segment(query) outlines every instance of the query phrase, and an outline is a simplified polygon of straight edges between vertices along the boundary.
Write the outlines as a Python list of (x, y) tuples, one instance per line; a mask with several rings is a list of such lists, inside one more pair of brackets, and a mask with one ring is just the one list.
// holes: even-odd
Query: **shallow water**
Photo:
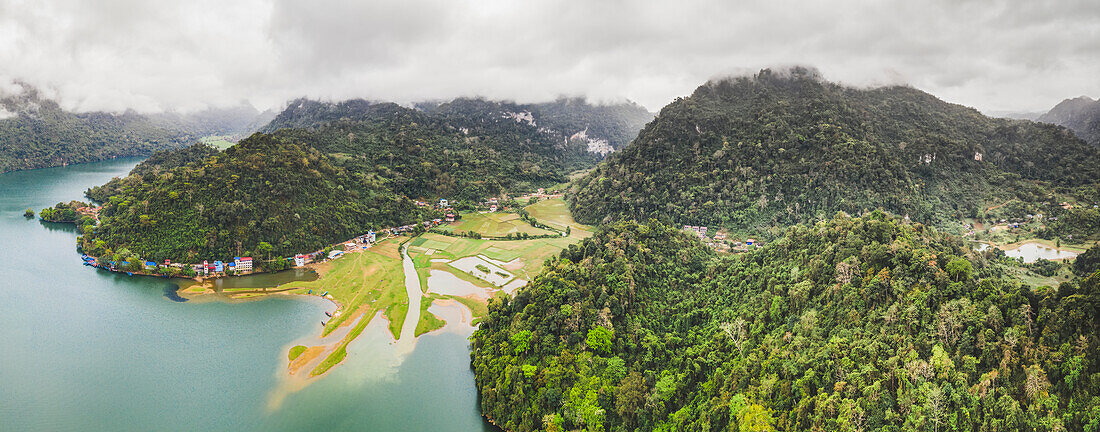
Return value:
[(432, 269), (427, 279), (428, 291), (437, 294), (461, 296), (475, 295), (486, 298), (490, 295), (488, 291), (456, 276), (450, 272)]
[(280, 409), (269, 411), (269, 395), (284, 383), (287, 348), (297, 341), (315, 337), (329, 302), (316, 298), (276, 298), (247, 302), (179, 302), (171, 298), (175, 287), (171, 280), (112, 273), (83, 266), (75, 249), (75, 230), (71, 225), (51, 224), (23, 218), (23, 211), (81, 198), (84, 190), (126, 172), (137, 162), (136, 158), (39, 170), (0, 174), (0, 267), (0, 375), (0, 429), (16, 431), (80, 431), (219, 430), (252, 431), (286, 430), (465, 431), (493, 430), (479, 417), (465, 334), (443, 333), (422, 337), (411, 354), (399, 362), (381, 362), (392, 348), (383, 330), (364, 334), (350, 346), (348, 359), (327, 376), (288, 396)]
[(1049, 260), (1073, 258), (1078, 253), (1048, 247), (1039, 243), (1026, 242), (1015, 248), (1005, 250), (1005, 254), (1010, 257), (1018, 258), (1022, 258), (1025, 263), (1032, 263), (1041, 258)]

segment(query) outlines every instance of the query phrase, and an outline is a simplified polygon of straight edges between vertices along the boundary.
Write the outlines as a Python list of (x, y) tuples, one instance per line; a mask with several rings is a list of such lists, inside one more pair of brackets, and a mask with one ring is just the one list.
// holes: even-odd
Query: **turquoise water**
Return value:
[[(85, 189), (127, 172), (138, 161), (131, 159), (0, 174), (0, 292), (0, 429), (16, 431), (115, 431), (270, 430), (467, 431), (492, 430), (478, 414), (465, 333), (445, 333), (422, 337), (408, 358), (397, 358), (380, 325), (371, 328), (349, 347), (349, 358), (325, 377), (296, 392), (283, 392), (287, 347), (317, 334), (320, 320), (332, 305), (318, 299), (275, 298), (251, 302), (176, 302), (169, 297), (175, 285), (164, 279), (131, 277), (83, 267), (76, 251), (74, 227), (24, 219), (23, 211), (29, 207), (37, 211), (56, 202), (82, 198)], [(274, 395), (285, 395), (279, 408), (269, 405)]]

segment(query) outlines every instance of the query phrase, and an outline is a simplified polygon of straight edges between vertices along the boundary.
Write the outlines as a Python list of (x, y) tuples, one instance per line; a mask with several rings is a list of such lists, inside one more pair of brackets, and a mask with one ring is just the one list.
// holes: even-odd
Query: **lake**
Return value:
[(1078, 253), (1052, 248), (1040, 243), (1030, 242), (1026, 242), (1012, 249), (1005, 249), (1005, 256), (1017, 258), (1022, 258), (1025, 263), (1032, 263), (1041, 258), (1049, 260), (1073, 258)]
[[(469, 365), (468, 332), (443, 332), (420, 337), (412, 354), (399, 356), (380, 326), (373, 326), (350, 346), (348, 359), (328, 375), (292, 393), (285, 372), (287, 347), (316, 335), (328, 303), (316, 298), (276, 298), (245, 302), (178, 302), (171, 280), (116, 274), (83, 266), (75, 249), (75, 227), (24, 219), (25, 208), (38, 210), (64, 200), (83, 199), (83, 190), (129, 171), (138, 159), (122, 159), (0, 175), (0, 337), (0, 426), (12, 431), (176, 431), (211, 430), (257, 431), (340, 430), (393, 431), (493, 431), (478, 413), (476, 389)], [(279, 408), (270, 408), (272, 398), (280, 398)], [(244, 279), (231, 284), (250, 285)]]

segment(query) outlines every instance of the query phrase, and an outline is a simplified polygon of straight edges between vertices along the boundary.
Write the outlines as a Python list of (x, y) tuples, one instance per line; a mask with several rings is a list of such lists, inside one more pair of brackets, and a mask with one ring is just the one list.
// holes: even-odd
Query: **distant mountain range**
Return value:
[(117, 113), (97, 112), (77, 113), (66, 110), (54, 101), (42, 98), (38, 91), (30, 86), (22, 85), (19, 94), (0, 95), (0, 172), (56, 166), (72, 163), (90, 162), (118, 157), (148, 155), (159, 150), (183, 147), (206, 135), (246, 135), (271, 119), (272, 113), (263, 114), (248, 105), (224, 109), (211, 109), (191, 114), (169, 113), (146, 115), (133, 112)]
[(1069, 128), (1078, 136), (1094, 146), (1100, 147), (1100, 101), (1084, 96), (1064, 100), (1046, 113), (1038, 117), (1036, 121), (1051, 123)]
[(566, 181), (568, 173), (592, 167), (608, 153), (630, 141), (652, 114), (636, 104), (598, 106), (576, 99), (561, 99), (551, 103), (524, 105), (480, 99), (461, 98), (445, 103), (422, 103), (410, 108), (391, 103), (379, 103), (358, 99), (339, 102), (324, 102), (302, 99), (294, 101), (262, 130), (315, 148), (325, 153), (340, 155), (341, 164), (354, 171), (376, 174), (392, 181), (394, 190), (411, 197), (429, 197), (476, 198), (552, 185)]
[[(414, 105), (415, 109), (460, 128), (480, 127), (486, 124), (512, 122), (531, 128), (544, 137), (558, 141), (583, 143), (590, 152), (605, 155), (628, 144), (654, 115), (641, 106), (630, 102), (607, 105), (592, 104), (578, 98), (561, 98), (551, 102), (531, 104), (518, 104), (506, 101), (493, 101), (480, 98), (459, 98), (449, 102), (422, 102)], [(260, 130), (270, 133), (283, 128), (310, 128), (337, 120), (368, 121), (379, 112), (391, 109), (388, 104), (356, 99), (339, 102), (323, 102), (306, 99), (300, 99), (290, 102), (287, 108)]]
[(964, 217), (981, 217), (989, 206), (1011, 200), (1033, 202), (1044, 199), (1052, 188), (1071, 188), (1096, 183), (1100, 176), (1100, 154), (1063, 128), (1029, 121), (990, 118), (968, 107), (947, 103), (914, 88), (899, 86), (857, 90), (822, 80), (813, 69), (796, 68), (783, 72), (764, 70), (754, 76), (717, 80), (701, 85), (692, 95), (669, 104), (640, 133), (638, 138), (573, 186), (571, 204), (577, 221), (596, 223), (625, 219), (644, 220), (655, 217), (686, 224), (743, 228), (757, 231), (826, 218), (839, 210), (856, 214), (879, 207), (927, 223), (955, 223)]

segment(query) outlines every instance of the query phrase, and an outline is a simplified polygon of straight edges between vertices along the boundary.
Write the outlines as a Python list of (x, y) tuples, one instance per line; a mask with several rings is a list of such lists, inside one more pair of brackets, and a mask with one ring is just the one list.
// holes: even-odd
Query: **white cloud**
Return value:
[(598, 100), (633, 99), (655, 110), (714, 76), (782, 64), (804, 64), (818, 67), (828, 79), (859, 85), (906, 82), (948, 100), (987, 110), (1044, 111), (1065, 97), (1100, 93), (1100, 3), (1091, 0), (1047, 1), (797, 1), (705, 2), (609, 1), (587, 2), (484, 0), (419, 0), (364, 2), (272, 0), (157, 2), (129, 0), (90, 2), (75, 0), (0, 0), (0, 81), (24, 80), (60, 97), (65, 106), (80, 109), (187, 110), (248, 100), (261, 108), (281, 106), (284, 101), (300, 96), (340, 99), (358, 97), (403, 102), (471, 95), (531, 101), (580, 94)]

